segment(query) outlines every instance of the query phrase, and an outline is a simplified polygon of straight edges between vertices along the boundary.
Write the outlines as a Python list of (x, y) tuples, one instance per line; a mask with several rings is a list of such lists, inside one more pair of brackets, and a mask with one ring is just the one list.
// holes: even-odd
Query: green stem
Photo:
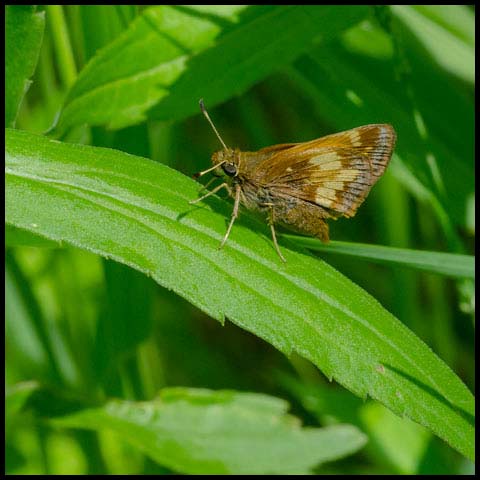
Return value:
[(62, 7), (58, 5), (47, 5), (46, 9), (52, 34), (54, 41), (54, 47), (56, 52), (59, 71), (63, 83), (66, 88), (69, 88), (76, 80), (77, 74), (74, 57), (68, 31), (68, 29)]

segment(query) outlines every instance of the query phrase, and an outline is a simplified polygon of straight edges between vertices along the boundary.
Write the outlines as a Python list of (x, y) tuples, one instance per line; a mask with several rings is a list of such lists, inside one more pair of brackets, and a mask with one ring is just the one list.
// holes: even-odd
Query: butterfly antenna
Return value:
[(202, 112), (211, 126), (215, 133), (225, 150), (227, 150), (227, 147), (218, 132), (211, 119), (205, 107), (203, 99), (200, 99), (199, 102), (200, 108)]

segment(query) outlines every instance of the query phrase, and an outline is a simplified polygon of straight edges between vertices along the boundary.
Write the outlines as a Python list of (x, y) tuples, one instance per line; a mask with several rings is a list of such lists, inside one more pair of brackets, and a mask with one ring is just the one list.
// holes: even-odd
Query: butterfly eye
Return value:
[(235, 164), (233, 163), (226, 163), (222, 165), (222, 167), (225, 173), (230, 176), (235, 176), (237, 172), (237, 169)]

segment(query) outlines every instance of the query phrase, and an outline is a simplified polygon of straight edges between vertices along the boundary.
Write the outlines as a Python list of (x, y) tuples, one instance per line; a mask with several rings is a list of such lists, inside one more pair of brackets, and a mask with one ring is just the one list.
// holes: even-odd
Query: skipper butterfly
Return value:
[(212, 167), (194, 175), (198, 178), (211, 171), (217, 177), (222, 177), (224, 181), (206, 194), (190, 203), (196, 203), (225, 188), (234, 199), (233, 211), (227, 230), (219, 248), (225, 244), (238, 213), (240, 203), (250, 209), (255, 209), (267, 214), (275, 248), (282, 261), (286, 262), (277, 243), (274, 225), (280, 224), (298, 232), (314, 236), (325, 242), (329, 242), (329, 231), (326, 219), (353, 216), (389, 163), (396, 140), (394, 128), (387, 124), (371, 124), (301, 143), (278, 144), (253, 152), (245, 152), (227, 147), (223, 141), (210, 118), (201, 99), (200, 108), (224, 148), (212, 155)]

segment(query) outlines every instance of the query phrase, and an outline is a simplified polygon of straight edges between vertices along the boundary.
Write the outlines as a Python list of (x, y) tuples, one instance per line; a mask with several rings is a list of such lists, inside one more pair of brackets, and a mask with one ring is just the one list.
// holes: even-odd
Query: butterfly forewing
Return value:
[(396, 138), (393, 128), (386, 124), (364, 126), (311, 141), (272, 151), (272, 155), (258, 164), (253, 173), (258, 184), (269, 189), (273, 193), (285, 197), (294, 197), (320, 206), (327, 210), (332, 217), (345, 216), (352, 216), (368, 194), (372, 186), (383, 173), (390, 159)]

